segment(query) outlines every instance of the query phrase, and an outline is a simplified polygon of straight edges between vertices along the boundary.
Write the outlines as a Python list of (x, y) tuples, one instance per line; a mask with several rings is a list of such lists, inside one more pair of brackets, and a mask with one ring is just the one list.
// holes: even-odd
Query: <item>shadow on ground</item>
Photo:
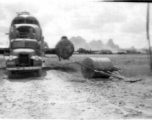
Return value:
[(74, 67), (67, 65), (59, 64), (55, 64), (57, 65), (49, 65), (44, 67), (45, 70), (58, 70), (64, 72), (76, 72), (77, 71)]
[(47, 74), (47, 71), (52, 70), (56, 70), (66, 72), (74, 72), (77, 70), (70, 66), (66, 66), (64, 65), (60, 66), (56, 65), (58, 66), (53, 66), (49, 67), (47, 66), (43, 67), (42, 77), (41, 75), (41, 77), (37, 77), (34, 72), (30, 71), (31, 72), (21, 72), (16, 74), (13, 78), (9, 79), (8, 79), (6, 70), (3, 71), (5, 71), (4, 74), (1, 75), (6, 77), (3, 78), (5, 78), (12, 82), (27, 82), (33, 80), (43, 80)]
[(76, 72), (76, 69), (73, 68), (69, 66), (56, 66), (51, 68), (54, 70), (57, 70), (65, 72)]
[[(47, 70), (44, 69), (42, 72), (42, 76), (41, 77), (37, 77), (33, 72), (25, 72), (18, 74), (14, 77), (12, 79), (8, 79), (9, 81), (14, 82), (27, 82), (33, 80), (44, 80), (44, 79), (47, 74)], [(6, 77), (7, 79), (7, 74)]]

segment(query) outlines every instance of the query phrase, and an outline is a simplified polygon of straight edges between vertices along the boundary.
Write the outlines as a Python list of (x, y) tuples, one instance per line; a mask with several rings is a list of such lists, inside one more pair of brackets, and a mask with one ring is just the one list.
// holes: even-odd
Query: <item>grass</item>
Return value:
[(68, 72), (75, 75), (76, 76), (82, 77), (81, 70), (81, 66), (76, 64), (66, 64), (69, 63), (72, 61), (81, 61), (85, 58), (88, 57), (105, 57), (110, 59), (116, 68), (117, 67), (121, 69), (121, 70), (120, 74), (126, 77), (151, 77), (152, 75), (152, 71), (151, 73), (149, 63), (148, 56), (146, 55), (141, 54), (135, 55), (93, 55), (84, 55), (75, 54), (70, 58), (71, 61), (65, 61), (58, 62), (58, 61), (57, 57), (53, 56), (50, 56), (50, 59), (55, 66), (56, 66), (55, 69), (61, 70), (67, 72)]

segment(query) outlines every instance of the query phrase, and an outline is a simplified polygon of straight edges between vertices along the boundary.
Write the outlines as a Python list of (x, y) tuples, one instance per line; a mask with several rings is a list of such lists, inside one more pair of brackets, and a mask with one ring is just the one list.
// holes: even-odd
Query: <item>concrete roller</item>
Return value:
[[(87, 57), (89, 58), (85, 58), (82, 62), (83, 65), (85, 65), (81, 67), (81, 69), (82, 73), (85, 78), (109, 78), (109, 76), (103, 74), (98, 72), (96, 72), (93, 70), (104, 71), (104, 72), (108, 71), (112, 72), (114, 69), (114, 68), (113, 64), (109, 58), (99, 58)], [(88, 69), (91, 68), (93, 69)], [(88, 67), (85, 67), (86, 66)]]

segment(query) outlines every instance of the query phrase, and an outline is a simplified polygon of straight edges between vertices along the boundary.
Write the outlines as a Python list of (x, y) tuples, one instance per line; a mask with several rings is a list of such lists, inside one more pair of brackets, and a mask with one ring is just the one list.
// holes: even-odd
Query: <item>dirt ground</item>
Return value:
[(137, 119), (152, 119), (152, 79), (147, 77), (143, 80), (136, 82), (124, 82), (124, 81), (112, 78), (110, 79), (100, 79), (89, 80), (75, 76), (70, 73), (58, 70), (51, 69), (43, 70), (43, 76), (39, 78), (33, 76), (29, 76), (25, 75), (23, 78), (13, 79), (8, 79), (5, 71), (1, 69), (0, 74), (1, 81), (0, 82), (0, 118), (9, 118), (13, 119), (20, 118), (27, 119), (31, 118), (36, 119), (81, 119), (79, 118), (88, 119), (130, 119), (128, 118)]

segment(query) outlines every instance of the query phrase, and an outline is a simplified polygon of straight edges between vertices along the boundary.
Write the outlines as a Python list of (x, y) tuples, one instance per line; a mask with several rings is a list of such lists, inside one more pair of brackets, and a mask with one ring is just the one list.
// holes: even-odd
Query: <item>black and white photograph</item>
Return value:
[(152, 119), (152, 31), (152, 3), (142, 0), (137, 2), (133, 1), (113, 0), (0, 0), (0, 119), (47, 119), (74, 120), (78, 119), (83, 120), (93, 120), (126, 119)]

